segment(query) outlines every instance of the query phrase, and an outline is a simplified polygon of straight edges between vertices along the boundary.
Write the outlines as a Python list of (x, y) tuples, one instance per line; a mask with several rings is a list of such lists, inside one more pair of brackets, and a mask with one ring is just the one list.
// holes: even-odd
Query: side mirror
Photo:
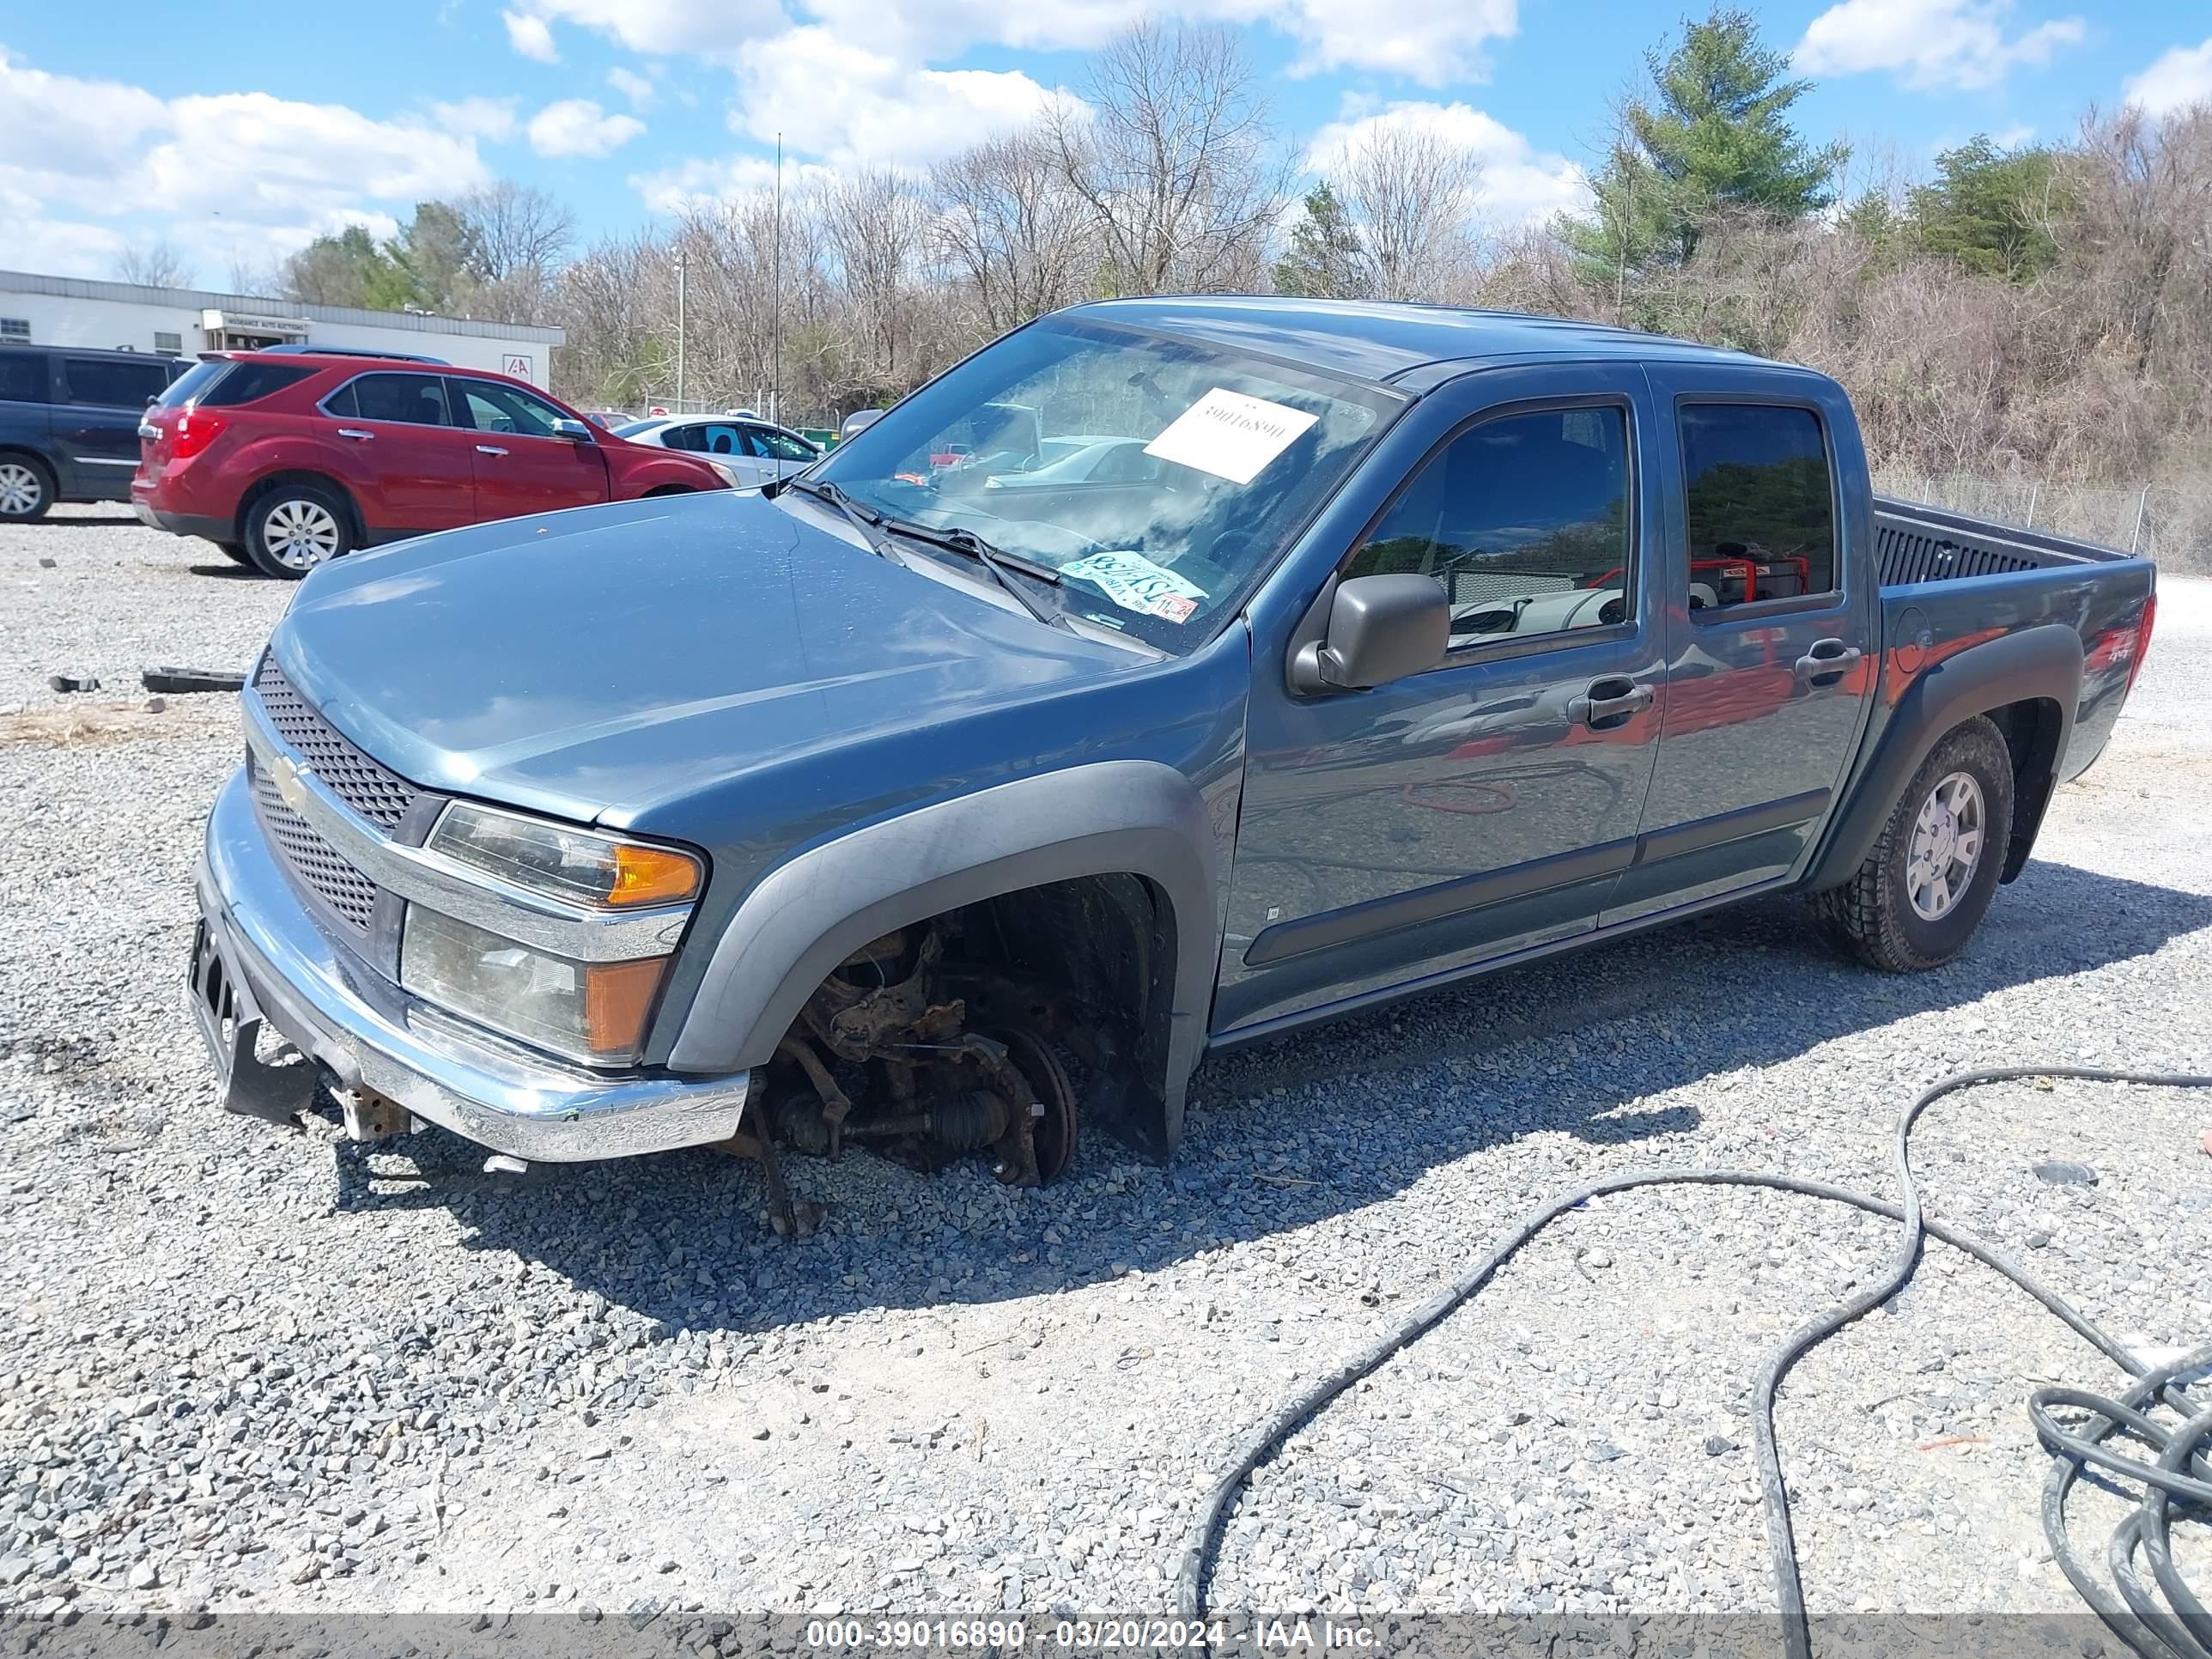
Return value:
[(1442, 586), (1432, 577), (1413, 574), (1362, 576), (1340, 582), (1334, 592), (1326, 637), (1298, 647), (1291, 662), (1289, 678), (1292, 690), (1304, 693), (1369, 689), (1426, 671), (1442, 660), (1449, 642), (1450, 606)]
[(875, 409), (864, 409), (854, 412), (845, 419), (839, 429), (840, 443), (849, 440), (880, 418), (884, 411)]
[(595, 441), (591, 425), (585, 421), (566, 417), (555, 419), (551, 424), (552, 435), (586, 443)]

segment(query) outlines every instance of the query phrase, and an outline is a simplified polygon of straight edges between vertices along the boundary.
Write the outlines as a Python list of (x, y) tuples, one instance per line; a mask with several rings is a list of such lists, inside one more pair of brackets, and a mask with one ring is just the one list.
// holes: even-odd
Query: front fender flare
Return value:
[(672, 1070), (720, 1073), (765, 1064), (813, 991), (854, 951), (888, 932), (985, 898), (1057, 880), (1127, 872), (1156, 883), (1173, 910), (1176, 951), (1164, 1094), (1168, 1144), (1178, 1139), (1186, 1085), (1203, 1048), (1221, 941), (1213, 836), (1199, 789), (1181, 772), (1160, 763), (1126, 760), (1092, 763), (1008, 782), (867, 825), (804, 850), (760, 878), (722, 931), (669, 1056)]
[(1902, 793), (1938, 739), (1954, 726), (1981, 714), (2018, 702), (2046, 702), (2057, 709), (2056, 740), (2049, 753), (2051, 779), (2021, 792), (2005, 876), (2015, 874), (2033, 843), (2052, 783), (2069, 743), (2081, 692), (2084, 653), (2080, 635), (2072, 625), (2046, 623), (1968, 648), (1922, 672), (1906, 690), (1880, 740), (1877, 750), (1851, 787), (1850, 794), (1804, 885), (1814, 891), (1847, 881), (1868, 856)]

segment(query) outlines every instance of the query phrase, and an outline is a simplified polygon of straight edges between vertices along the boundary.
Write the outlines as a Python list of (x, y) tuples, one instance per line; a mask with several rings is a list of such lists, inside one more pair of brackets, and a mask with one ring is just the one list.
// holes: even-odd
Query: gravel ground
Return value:
[[(1060, 1187), (1012, 1193), (969, 1168), (928, 1180), (864, 1156), (794, 1173), (830, 1218), (796, 1246), (766, 1235), (750, 1166), (690, 1153), (499, 1182), (441, 1133), (386, 1153), (219, 1115), (179, 997), (200, 817), (239, 747), (229, 696), (143, 704), (135, 672), (150, 663), (244, 665), (288, 593), (105, 509), (66, 509), (48, 525), (0, 530), (0, 1606), (218, 1612), (630, 1610), (695, 1643), (717, 1609), (1158, 1611), (1196, 1496), (1252, 1418), (1433, 1293), (1521, 1209), (1607, 1170), (1670, 1162), (1771, 1168), (1886, 1191), (1887, 1135), (1908, 1092), (1955, 1066), (2029, 1059), (2204, 1070), (2212, 1042), (2212, 753), (2194, 693), (2212, 672), (2212, 581), (2168, 580), (2153, 657), (2110, 755), (2054, 805), (2039, 852), (1962, 963), (1911, 980), (1865, 975), (1817, 949), (1794, 902), (1759, 904), (1210, 1063), (1196, 1082), (1188, 1145), (1168, 1171), (1093, 1144)], [(1519, 1256), (1483, 1297), (1299, 1435), (1248, 1492), (1222, 1549), (1212, 1597), (1222, 1607), (1662, 1613), (1771, 1607), (1745, 1404), (1771, 1340), (1880, 1269), (1893, 1243), (1887, 1223), (1782, 1195), (1698, 1189), (1616, 1197), (1576, 1213)], [(1989, 1273), (1935, 1245), (1911, 1291), (1799, 1367), (1779, 1414), (1809, 1597), (1820, 1612), (2075, 1611), (2036, 1521), (2043, 1472), (2020, 1401), (2041, 1380), (2112, 1388), (2111, 1370)], [(1934, 1212), (1995, 1238), (2108, 1327), (2163, 1345), (2212, 1334), (2212, 1101), (2064, 1084), (1990, 1089), (1938, 1106), (1916, 1143)], [(64, 701), (45, 686), (50, 672), (97, 674), (106, 689)], [(2087, 1164), (2094, 1185), (2054, 1185), (2030, 1171), (2051, 1158)]]

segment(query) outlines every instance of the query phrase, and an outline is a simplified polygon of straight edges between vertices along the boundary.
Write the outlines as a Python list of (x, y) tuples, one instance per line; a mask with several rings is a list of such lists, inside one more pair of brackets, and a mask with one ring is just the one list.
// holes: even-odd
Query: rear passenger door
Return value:
[(1818, 836), (1860, 737), (1873, 688), (1877, 620), (1871, 613), (1873, 585), (1858, 562), (1870, 554), (1869, 528), (1850, 521), (1854, 499), (1839, 486), (1844, 467), (1863, 467), (1850, 414), (1826, 381), (1712, 364), (1649, 370), (1678, 441), (1662, 447), (1667, 500), (1667, 671), (1661, 697), (1661, 743), (1634, 866), (1626, 873), (1604, 920), (1609, 924), (1781, 879), (1796, 871)]
[(452, 420), (442, 376), (418, 372), (378, 371), (358, 375), (325, 399), (321, 408), (335, 422), (322, 435), (339, 451), (332, 463), (355, 489), (365, 517), (379, 538), (448, 528), (477, 522), (471, 434)]
[(557, 435), (553, 422), (570, 417), (553, 404), (506, 383), (455, 378), (447, 382), (457, 418), (474, 432), (473, 462), (477, 517), (488, 520), (606, 501), (609, 496), (605, 461), (592, 439)]
[(167, 389), (170, 376), (167, 360), (149, 358), (141, 362), (109, 356), (81, 356), (58, 349), (52, 354), (54, 406), (51, 414), (53, 449), (66, 474), (59, 484), (63, 495), (96, 500), (125, 500), (141, 453), (137, 429), (150, 400)]

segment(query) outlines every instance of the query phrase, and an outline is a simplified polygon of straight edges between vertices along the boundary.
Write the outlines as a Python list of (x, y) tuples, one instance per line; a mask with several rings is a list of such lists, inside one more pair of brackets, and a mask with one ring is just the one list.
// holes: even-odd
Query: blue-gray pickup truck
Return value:
[(1873, 968), (1907, 972), (1951, 959), (2030, 854), (2051, 794), (2105, 746), (2149, 643), (2155, 574), (2142, 559), (1874, 496), (1852, 409), (1820, 374), (1668, 339), (1538, 318), (1383, 306), (1212, 297), (1109, 301), (1048, 315), (968, 357), (796, 477), (760, 490), (596, 507), (463, 529), (347, 558), (307, 580), (242, 694), (246, 762), (221, 791), (207, 830), (190, 986), (230, 1108), (283, 1119), (329, 1088), (356, 1138), (442, 1124), (513, 1165), (718, 1145), (761, 1159), (778, 1224), (792, 1224), (780, 1159), (860, 1144), (921, 1165), (981, 1153), (1007, 1182), (1050, 1181), (1088, 1123), (1154, 1157), (1176, 1146), (1188, 1078), (1205, 1054), (1757, 895), (1805, 891), (1814, 920)]

